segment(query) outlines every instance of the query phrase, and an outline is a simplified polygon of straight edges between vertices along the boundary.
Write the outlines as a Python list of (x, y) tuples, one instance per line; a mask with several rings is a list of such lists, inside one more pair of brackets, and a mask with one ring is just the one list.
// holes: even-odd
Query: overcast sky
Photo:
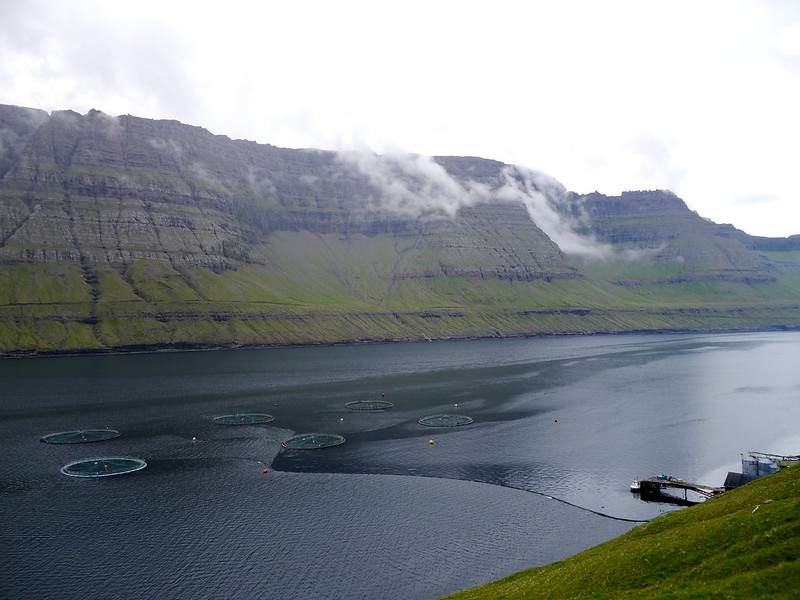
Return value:
[(789, 0), (681, 0), (423, 1), (167, 1), (0, 0), (0, 102), (49, 110), (72, 109), (84, 114), (93, 107), (109, 114), (175, 119), (221, 134), (280, 146), (479, 156), (530, 167), (553, 176), (571, 190), (615, 195), (626, 189), (671, 189), (703, 216), (757, 235), (784, 236), (800, 232), (800, 2)]

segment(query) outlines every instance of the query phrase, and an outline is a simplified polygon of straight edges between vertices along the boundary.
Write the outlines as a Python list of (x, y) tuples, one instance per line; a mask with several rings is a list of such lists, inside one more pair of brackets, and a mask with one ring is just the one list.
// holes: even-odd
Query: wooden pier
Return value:
[(706, 498), (710, 498), (719, 494), (725, 491), (725, 487), (715, 487), (702, 484), (688, 482), (669, 476), (660, 475), (644, 479), (640, 481), (640, 492), (642, 496), (655, 496), (666, 497), (661, 491), (667, 489), (683, 490), (684, 494), (684, 500), (689, 502), (688, 492), (692, 491)]

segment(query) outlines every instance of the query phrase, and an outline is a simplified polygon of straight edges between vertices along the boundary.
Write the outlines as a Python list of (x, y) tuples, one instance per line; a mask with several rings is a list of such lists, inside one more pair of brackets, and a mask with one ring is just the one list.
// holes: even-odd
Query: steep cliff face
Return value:
[[(559, 250), (525, 215), (521, 203), (493, 203), (492, 210), (475, 208), (452, 217), (389, 209), (382, 199), (386, 193), (354, 166), (333, 153), (309, 150), (288, 150), (215, 136), (202, 129), (170, 121), (154, 121), (127, 116), (114, 119), (96, 111), (83, 116), (70, 111), (58, 112), (27, 134), (26, 145), (17, 137), (17, 159), (0, 181), (6, 200), (3, 208), (1, 261), (76, 261), (87, 265), (108, 264), (124, 267), (141, 258), (221, 270), (235, 268), (239, 262), (261, 264), (265, 260), (257, 248), (274, 232), (287, 231), (350, 235), (399, 235), (416, 238), (415, 246), (440, 250), (441, 271), (525, 279), (576, 275)], [(405, 278), (415, 273), (408, 259)], [(523, 239), (526, 251), (515, 251)], [(504, 247), (511, 247), (509, 256), (504, 256)], [(430, 274), (427, 265), (419, 275)]]
[[(666, 192), (630, 192), (618, 197), (574, 195), (546, 176), (491, 160), (469, 157), (381, 156), (287, 149), (229, 138), (177, 122), (60, 111), (54, 113), (0, 105), (0, 352), (300, 343), (721, 326), (713, 311), (750, 310), (727, 322), (729, 326), (781, 326), (798, 324), (793, 300), (800, 289), (796, 244), (757, 238), (709, 222), (689, 211), (681, 200)], [(686, 285), (708, 283), (701, 292)]]
[(6, 105), (0, 105), (0, 178), (4, 175), (10, 167), (19, 160), (21, 152), (26, 145), (29, 139), (44, 122), (50, 117), (46, 111)]
[[(626, 261), (634, 268), (639, 260), (646, 260), (651, 266), (652, 278), (666, 282), (716, 281), (773, 282), (776, 277), (768, 270), (766, 259), (746, 246), (748, 236), (736, 237), (724, 234), (724, 229), (689, 210), (683, 201), (669, 191), (627, 191), (616, 197), (610, 197), (597, 193), (575, 198), (572, 207), (572, 214), (580, 224), (578, 228), (583, 234), (595, 237), (599, 242), (609, 244), (624, 261), (617, 261), (621, 268)], [(632, 278), (642, 278), (640, 273)]]

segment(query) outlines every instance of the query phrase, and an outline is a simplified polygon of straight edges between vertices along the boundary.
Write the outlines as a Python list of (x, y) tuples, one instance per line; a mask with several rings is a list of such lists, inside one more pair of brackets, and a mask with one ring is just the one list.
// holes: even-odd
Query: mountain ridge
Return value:
[(669, 191), (626, 192), (617, 197), (569, 192), (560, 183), (537, 171), (476, 157), (383, 156), (307, 149), (295, 150), (230, 138), (175, 121), (68, 111), (46, 111), (1, 105), (0, 122), (0, 354), (353, 342), (643, 330), (779, 328), (800, 326), (800, 237), (762, 238), (701, 218)]

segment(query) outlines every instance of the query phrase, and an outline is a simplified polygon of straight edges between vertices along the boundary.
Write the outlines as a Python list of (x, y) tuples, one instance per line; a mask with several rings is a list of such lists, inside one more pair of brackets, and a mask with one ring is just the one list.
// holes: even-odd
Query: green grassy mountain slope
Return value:
[(0, 353), (57, 352), (367, 341), (612, 331), (800, 326), (800, 249), (793, 238), (771, 241), (711, 223), (690, 212), (681, 200), (666, 192), (577, 196), (541, 174), (486, 159), (459, 157), (377, 156), (279, 148), (220, 136), (176, 122), (63, 111), (51, 113), (0, 105)]
[(800, 587), (800, 544), (800, 467), (794, 466), (758, 480), (690, 508), (666, 514), (615, 539), (559, 562), (521, 572), (495, 582), (449, 596), (452, 600), (549, 599), (567, 600), (576, 599), (694, 599), (707, 598), (751, 600), (755, 599), (786, 600), (797, 598)]

